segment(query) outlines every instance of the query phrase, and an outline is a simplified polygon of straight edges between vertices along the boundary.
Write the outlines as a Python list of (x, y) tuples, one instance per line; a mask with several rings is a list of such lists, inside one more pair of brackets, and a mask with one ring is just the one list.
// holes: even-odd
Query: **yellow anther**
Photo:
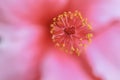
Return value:
[(87, 38), (91, 38), (93, 35), (94, 34), (88, 33), (87, 36)]
[(80, 51), (77, 47), (76, 49), (76, 52), (78, 56), (80, 55)]
[(82, 27), (86, 26), (86, 25), (83, 21), (82, 23)]
[(51, 29), (50, 33), (53, 34), (53, 31)]
[(92, 29), (91, 25), (87, 24), (88, 27), (91, 31)]
[(80, 42), (81, 41), (84, 39), (80, 38)]
[(56, 18), (53, 18), (53, 21), (56, 21)]
[(60, 16), (62, 15), (58, 15), (58, 18), (62, 17)]
[(84, 45), (80, 43), (79, 46), (83, 47), (82, 46)]
[(84, 19), (82, 19), (82, 23), (86, 24), (86, 20)]
[(90, 44), (92, 40), (89, 38), (88, 41)]
[(51, 30), (50, 33), (53, 34), (53, 30)]
[(64, 14), (64, 16), (67, 16), (67, 14)]
[(67, 14), (67, 12), (62, 13), (65, 14)]
[(55, 23), (57, 22), (53, 22), (53, 25), (57, 24)]
[(59, 47), (61, 45), (58, 43), (56, 43), (56, 46)]
[(67, 16), (67, 12), (64, 12), (63, 15), (66, 16)]
[(58, 18), (63, 18), (63, 15), (59, 15)]
[(52, 36), (52, 40), (53, 39), (56, 37)]
[(50, 31), (51, 35), (52, 34), (54, 33), (54, 29), (53, 27)]
[(69, 14), (71, 14), (71, 11), (68, 11)]
[(74, 51), (75, 51), (75, 49), (72, 45), (71, 50)]
[(77, 14), (80, 19), (83, 20), (83, 19), (80, 13)]
[(49, 26), (54, 27), (54, 25), (52, 24)]
[(65, 47), (65, 44), (62, 44), (62, 47)]
[(79, 11), (77, 10), (75, 10), (75, 13), (79, 13)]
[(76, 52), (79, 52), (79, 50), (80, 49), (76, 48)]
[(77, 13), (75, 13), (74, 16), (77, 16)]

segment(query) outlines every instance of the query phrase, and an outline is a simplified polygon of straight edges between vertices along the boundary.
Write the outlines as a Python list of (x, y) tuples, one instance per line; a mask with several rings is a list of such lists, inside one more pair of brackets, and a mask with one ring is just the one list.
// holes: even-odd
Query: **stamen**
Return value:
[(53, 19), (53, 23), (51, 25), (51, 29), (50, 33), (52, 34), (52, 39), (56, 46), (61, 48), (67, 53), (76, 53), (77, 55), (81, 55), (80, 54), (86, 47), (91, 41), (91, 39), (93, 36), (92, 32), (92, 28), (90, 24), (88, 24), (87, 19), (84, 19), (81, 15), (79, 11), (74, 11), (76, 12), (67, 11), (69, 12), (64, 12), (64, 13), (59, 15), (58, 17), (54, 18)]

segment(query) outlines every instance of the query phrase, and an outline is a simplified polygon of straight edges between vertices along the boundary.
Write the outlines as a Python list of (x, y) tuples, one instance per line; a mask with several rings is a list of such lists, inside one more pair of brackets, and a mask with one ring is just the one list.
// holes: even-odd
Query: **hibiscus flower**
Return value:
[[(120, 17), (119, 5), (120, 1), (118, 0), (108, 0), (110, 1), (104, 0), (105, 1), (97, 0), (75, 0), (77, 1), (69, 0), (46, 0), (48, 1), (40, 0), (1, 0), (0, 3), (0, 16), (1, 14), (0, 21), (0, 57), (0, 80), (118, 80), (120, 79), (119, 74), (120, 74), (119, 70), (120, 70), (119, 54), (120, 50), (119, 51), (120, 38), (119, 36), (120, 30), (118, 26), (120, 25), (119, 17)], [(52, 22), (52, 18), (57, 16), (65, 11), (76, 11), (74, 10), (79, 10), (84, 18), (85, 16), (91, 24), (93, 28), (94, 36), (92, 42), (85, 51), (80, 54), (80, 56), (71, 55), (64, 52), (53, 46), (55, 45), (52, 41), (50, 31), (50, 25)]]

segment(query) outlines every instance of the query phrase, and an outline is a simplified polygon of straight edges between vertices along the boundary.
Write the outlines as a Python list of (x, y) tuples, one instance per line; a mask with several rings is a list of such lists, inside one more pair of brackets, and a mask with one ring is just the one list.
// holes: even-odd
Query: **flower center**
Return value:
[(64, 13), (57, 16), (58, 17), (53, 18), (53, 23), (51, 25), (51, 29), (50, 33), (52, 34), (52, 39), (55, 44), (55, 46), (59, 47), (60, 48), (66, 52), (67, 53), (72, 53), (70, 54), (74, 53), (78, 54), (78, 56), (81, 54), (84, 49), (91, 41), (93, 35), (92, 32), (92, 27), (90, 26), (85, 18), (83, 18), (79, 11), (74, 11), (76, 12), (67, 11), (69, 12), (64, 12)]
[(70, 28), (65, 28), (64, 31), (67, 35), (75, 34), (75, 27), (68, 27)]

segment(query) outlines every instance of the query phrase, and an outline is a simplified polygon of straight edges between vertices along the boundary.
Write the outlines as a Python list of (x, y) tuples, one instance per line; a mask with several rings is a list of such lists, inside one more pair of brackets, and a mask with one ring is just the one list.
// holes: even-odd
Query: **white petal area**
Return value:
[(101, 75), (102, 78), (103, 76), (103, 80), (120, 80), (120, 75), (119, 77), (120, 71), (120, 38), (119, 33), (120, 35), (120, 29), (118, 24), (117, 26), (115, 26), (109, 30), (100, 35), (96, 38), (94, 39), (92, 44), (89, 47), (87, 51), (87, 56), (91, 64), (91, 65), (93, 68), (96, 75)]
[(93, 27), (93, 29), (96, 29), (94, 30), (101, 28), (101, 27), (105, 27), (105, 25), (109, 25), (106, 23), (116, 20), (120, 20), (120, 9), (119, 11), (120, 4), (120, 0), (98, 0), (94, 1), (94, 2), (90, 4), (89, 8), (86, 10), (86, 14), (88, 19)]
[(40, 31), (37, 27), (39, 26), (33, 25), (29, 25), (23, 24), (25, 25), (10, 25), (12, 26), (4, 25), (0, 25), (0, 35), (1, 39), (0, 46), (0, 80), (34, 80), (36, 78), (38, 70), (38, 63), (39, 57), (41, 54), (42, 47), (40, 47), (38, 40), (41, 40), (38, 38), (42, 35), (42, 31)]
[(92, 3), (87, 11), (87, 15), (90, 22), (91, 21), (92, 26), (94, 31), (97, 30), (99, 31), (100, 29), (100, 34), (97, 34), (92, 42), (92, 43), (89, 47), (87, 51), (87, 56), (92, 67), (94, 71), (95, 75), (100, 76), (104, 79), (102, 80), (120, 80), (120, 75), (119, 77), (120, 71), (120, 35), (119, 37), (120, 31), (120, 9), (119, 11), (120, 4), (120, 0), (99, 0)]

